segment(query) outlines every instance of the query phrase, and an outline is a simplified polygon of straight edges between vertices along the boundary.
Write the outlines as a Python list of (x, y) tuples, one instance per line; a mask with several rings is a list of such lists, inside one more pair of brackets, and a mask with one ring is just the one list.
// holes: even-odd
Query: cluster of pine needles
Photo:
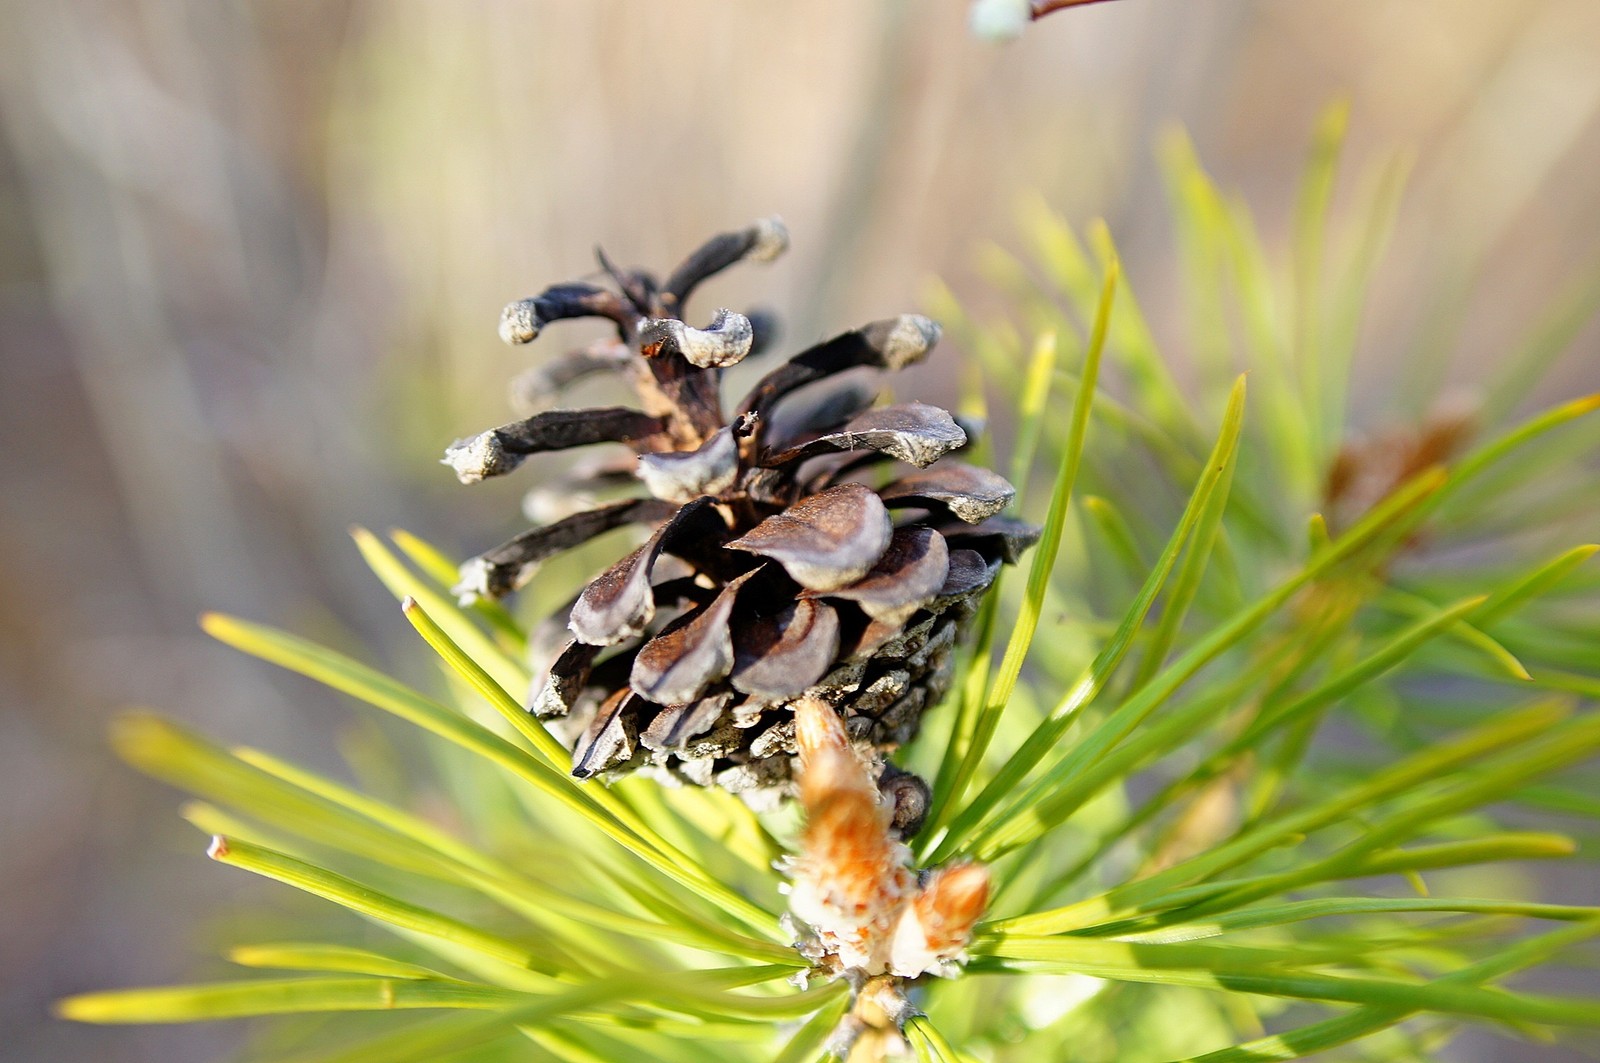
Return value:
[[(1315, 139), (1286, 267), (1261, 243), (1247, 208), (1218, 190), (1180, 137), (1164, 152), (1187, 290), (1196, 383), (1179, 386), (1125, 284), (1105, 229), (1080, 234), (1041, 208), (1027, 214), (1025, 255), (989, 250), (982, 264), (1016, 309), (1005, 321), (975, 321), (941, 288), (929, 309), (974, 363), (967, 412), (1004, 427), (1017, 510), (1045, 527), (1041, 542), (979, 612), (949, 696), (902, 759), (933, 784), (933, 808), (914, 846), (919, 867), (971, 860), (990, 866), (994, 895), (958, 978), (921, 980), (903, 1033), (918, 1060), (1271, 1061), (1336, 1050), (1347, 1058), (1426, 1059), (1468, 1023), (1489, 1024), (1507, 1038), (1551, 1039), (1600, 1025), (1600, 1001), (1517, 988), (1519, 973), (1593, 958), (1600, 908), (1538, 902), (1527, 862), (1581, 857), (1600, 811), (1593, 759), (1600, 746), (1600, 577), (1580, 536), (1596, 527), (1600, 396), (1511, 420), (1532, 385), (1600, 303), (1593, 278), (1559, 301), (1468, 410), (1419, 407), (1411, 423), (1364, 443), (1347, 426), (1347, 387), (1363, 304), (1404, 184), (1400, 162), (1376, 169), (1347, 220), (1329, 221), (1344, 112), (1331, 111)], [(403, 785), (363, 791), (253, 749), (223, 747), (152, 714), (128, 714), (115, 728), (116, 749), (137, 768), (196, 795), (183, 816), (209, 836), (211, 857), (337, 906), (305, 911), (317, 939), (237, 944), (228, 959), (257, 973), (208, 984), (87, 994), (61, 1002), (63, 1016), (105, 1024), (286, 1016), (256, 1029), (251, 1058), (349, 1063), (419, 1060), (820, 1060), (850, 1001), (846, 982), (811, 979), (784, 928), (781, 862), (800, 828), (793, 810), (758, 816), (729, 794), (628, 778), (607, 786), (572, 779), (569, 752), (523, 709), (525, 626), (501, 604), (455, 602), (456, 561), (416, 536), (357, 534), (358, 548), (443, 667), (432, 693), (297, 636), (225, 616), (203, 620), (219, 641), (314, 679), (424, 733)], [(557, 566), (524, 594), (532, 607), (570, 594)]]

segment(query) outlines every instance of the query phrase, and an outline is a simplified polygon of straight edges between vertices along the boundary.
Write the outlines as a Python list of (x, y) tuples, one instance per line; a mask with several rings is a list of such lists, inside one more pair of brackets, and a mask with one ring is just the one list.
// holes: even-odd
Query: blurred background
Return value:
[[(1332, 97), (1351, 100), (1350, 170), (1402, 147), (1417, 163), (1365, 334), (1357, 409), (1371, 427), (1404, 415), (1402, 355), (1448, 317), (1449, 378), (1470, 385), (1570, 278), (1593, 270), (1600, 248), (1600, 5), (1586, 0), (1126, 0), (1053, 15), (1007, 46), (972, 38), (963, 0), (815, 0), (802, 4), (411, 0), (290, 4), (228, 0), (0, 0), (0, 754), (0, 1031), (8, 1060), (212, 1061), (235, 1050), (240, 1028), (88, 1029), (48, 1020), (48, 1001), (69, 992), (217, 974), (227, 921), (248, 906), (270, 915), (286, 893), (204, 861), (203, 840), (173, 815), (179, 798), (112, 761), (103, 735), (119, 706), (152, 704), (205, 731), (338, 771), (337, 744), (354, 717), (336, 698), (206, 642), (193, 620), (213, 608), (384, 651), (391, 666), (416, 671), (418, 644), (349, 544), (348, 525), (404, 526), (465, 555), (519, 530), (517, 482), (462, 489), (436, 459), (449, 440), (509, 419), (505, 381), (579, 332), (513, 351), (494, 336), (503, 303), (592, 270), (596, 243), (622, 263), (666, 266), (708, 234), (778, 212), (794, 234), (787, 258), (720, 278), (700, 306), (767, 304), (784, 315), (786, 346), (916, 306), (930, 275), (982, 304), (974, 263), (984, 242), (1013, 243), (1019, 202), (1038, 195), (1074, 223), (1105, 216), (1158, 331), (1182, 336), (1155, 141), (1173, 123), (1187, 127), (1209, 167), (1260, 209), (1268, 244), (1280, 248), (1312, 123)], [(1600, 387), (1593, 327), (1540, 388), (1545, 401)], [(951, 351), (908, 390), (948, 399)], [(1487, 1042), (1462, 1041), (1459, 1059), (1495, 1059)]]

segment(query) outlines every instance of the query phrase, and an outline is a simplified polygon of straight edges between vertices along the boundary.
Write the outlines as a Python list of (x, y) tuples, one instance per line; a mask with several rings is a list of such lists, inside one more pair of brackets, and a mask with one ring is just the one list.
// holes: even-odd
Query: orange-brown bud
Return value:
[(912, 977), (928, 972), (948, 973), (970, 940), (973, 928), (986, 909), (989, 898), (989, 874), (987, 868), (976, 864), (959, 864), (933, 872), (921, 891), (906, 909), (896, 927), (889, 959), (889, 971), (903, 976)]
[(873, 771), (852, 748), (842, 721), (832, 707), (820, 699), (803, 699), (795, 705), (797, 742), (802, 762), (801, 799), (806, 815), (802, 851), (793, 867), (792, 910), (816, 933), (816, 944), (842, 968), (912, 978), (928, 972), (948, 972), (958, 960), (989, 900), (989, 873), (981, 864), (960, 864), (934, 871), (920, 890), (909, 866), (910, 851), (897, 838), (892, 826), (893, 807), (873, 781)]
[(990, 880), (988, 869), (982, 865), (969, 863), (955, 865), (935, 871), (915, 902), (915, 911), (924, 931), (929, 948), (937, 953), (953, 952), (965, 946), (977, 921), (981, 918), (988, 905)]
[(883, 801), (869, 769), (851, 748), (842, 722), (827, 702), (806, 698), (796, 705), (796, 734), (802, 760), (801, 798), (806, 814), (803, 851), (795, 867), (796, 887), (791, 901), (796, 913), (826, 938), (833, 938), (846, 966), (881, 966), (876, 954), (887, 949), (890, 928), (915, 883), (906, 863), (908, 852), (891, 834), (891, 808)]

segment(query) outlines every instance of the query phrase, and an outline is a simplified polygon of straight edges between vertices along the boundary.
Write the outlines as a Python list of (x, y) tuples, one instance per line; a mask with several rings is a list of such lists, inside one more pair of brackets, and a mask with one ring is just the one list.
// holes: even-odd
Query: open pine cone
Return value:
[[(766, 321), (721, 309), (704, 330), (685, 324), (681, 308), (699, 282), (742, 259), (769, 260), (787, 248), (787, 232), (776, 218), (709, 240), (662, 282), (642, 271), (620, 271), (600, 257), (611, 285), (563, 284), (506, 307), (499, 331), (508, 343), (526, 343), (559, 318), (604, 317), (616, 323), (617, 339), (576, 351), (518, 380), (519, 401), (537, 409), (577, 378), (605, 370), (630, 373), (642, 408), (551, 409), (453, 444), (444, 460), (465, 484), (510, 472), (529, 454), (606, 442), (624, 444), (632, 456), (578, 468), (531, 495), (529, 509), (559, 516), (464, 564), (457, 591), (464, 599), (503, 596), (527, 582), (542, 560), (629, 523), (653, 529), (642, 545), (592, 580), (571, 605), (532, 640), (537, 674), (528, 708), (542, 718), (565, 717), (577, 777), (648, 768), (697, 785), (718, 785), (759, 805), (793, 792), (794, 702), (819, 697), (842, 712), (852, 741), (876, 754), (905, 743), (947, 688), (957, 636), (999, 569), (1037, 539), (1037, 529), (1000, 514), (1015, 492), (993, 472), (943, 457), (967, 444), (967, 432), (943, 409), (916, 403), (873, 407), (874, 391), (838, 376), (858, 367), (895, 370), (922, 360), (940, 336), (937, 324), (915, 314), (879, 321), (801, 352), (763, 377), (727, 418), (718, 395), (722, 372), (762, 347)], [(926, 792), (920, 783), (886, 767), (879, 784), (897, 792), (897, 826), (910, 831)], [(625, 485), (645, 493), (599, 504), (592, 493)], [(896, 461), (917, 471), (883, 474)]]

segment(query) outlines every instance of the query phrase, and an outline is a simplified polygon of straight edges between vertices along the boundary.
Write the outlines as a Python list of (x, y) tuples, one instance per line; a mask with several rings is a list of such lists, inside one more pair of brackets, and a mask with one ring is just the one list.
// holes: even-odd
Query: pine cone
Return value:
[[(624, 524), (653, 529), (642, 545), (602, 573), (531, 641), (538, 672), (528, 709), (543, 718), (564, 717), (577, 777), (647, 768), (691, 784), (721, 786), (761, 806), (793, 792), (796, 700), (819, 697), (843, 714), (851, 741), (878, 754), (908, 741), (947, 687), (958, 633), (999, 570), (1035, 541), (1038, 529), (1001, 515), (1015, 490), (992, 472), (945, 457), (968, 443), (968, 433), (944, 410), (918, 403), (873, 406), (874, 392), (836, 377), (858, 367), (895, 370), (922, 360), (940, 336), (937, 324), (915, 314), (879, 321), (808, 349), (767, 374), (726, 418), (718, 395), (722, 371), (759, 350), (772, 330), (766, 318), (719, 310), (704, 330), (684, 323), (682, 306), (699, 282), (742, 259), (769, 260), (787, 248), (787, 232), (776, 218), (711, 239), (661, 282), (643, 271), (620, 271), (600, 256), (611, 285), (564, 284), (506, 307), (499, 330), (508, 343), (527, 343), (558, 319), (599, 316), (615, 322), (618, 340), (591, 345), (517, 380), (517, 401), (538, 408), (579, 377), (608, 370), (630, 373), (643, 408), (550, 409), (452, 445), (445, 459), (465, 484), (510, 472), (529, 454), (605, 442), (625, 444), (631, 457), (583, 466), (531, 494), (528, 508), (546, 522), (464, 564), (457, 592), (465, 600), (514, 592), (550, 556)], [(890, 767), (879, 780), (896, 799), (897, 825), (909, 833), (926, 788)], [(648, 496), (597, 503), (595, 493), (642, 484)], [(880, 467), (896, 461), (918, 470), (884, 477)]]

